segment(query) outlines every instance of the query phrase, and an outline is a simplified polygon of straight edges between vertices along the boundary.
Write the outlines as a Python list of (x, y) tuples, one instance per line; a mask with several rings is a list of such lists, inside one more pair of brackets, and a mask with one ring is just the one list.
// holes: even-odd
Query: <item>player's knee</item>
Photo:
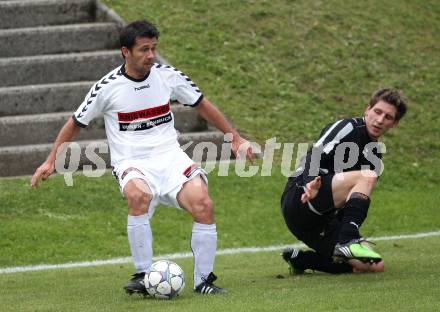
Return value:
[(363, 170), (361, 174), (362, 180), (363, 183), (367, 185), (370, 189), (374, 189), (374, 188), (376, 185), (378, 177), (376, 173), (377, 172), (375, 172), (371, 170)]
[(213, 213), (213, 203), (209, 196), (207, 195), (203, 196), (197, 201), (196, 206), (197, 213), (201, 214), (205, 214), (209, 215)]
[(203, 195), (196, 199), (192, 208), (192, 215), (194, 219), (198, 222), (203, 223), (212, 223), (213, 218), (214, 214), (214, 206), (212, 201), (208, 195)]
[(127, 201), (130, 216), (131, 215), (140, 215), (144, 214), (149, 211), (148, 210), (149, 205), (151, 201), (151, 196), (148, 194), (139, 190), (131, 190), (125, 194)]

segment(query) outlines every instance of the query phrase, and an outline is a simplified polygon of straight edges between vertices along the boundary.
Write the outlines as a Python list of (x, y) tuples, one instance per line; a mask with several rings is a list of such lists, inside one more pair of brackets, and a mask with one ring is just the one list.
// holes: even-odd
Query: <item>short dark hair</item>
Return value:
[(383, 88), (375, 91), (370, 100), (369, 106), (372, 108), (374, 105), (380, 101), (383, 101), (396, 107), (397, 111), (395, 118), (398, 122), (406, 113), (407, 109), (407, 100), (404, 96), (401, 91), (393, 88)]
[(155, 25), (145, 20), (139, 20), (130, 23), (123, 28), (120, 33), (120, 48), (125, 47), (131, 50), (131, 49), (135, 44), (136, 38), (139, 37), (154, 38), (159, 39), (159, 32)]

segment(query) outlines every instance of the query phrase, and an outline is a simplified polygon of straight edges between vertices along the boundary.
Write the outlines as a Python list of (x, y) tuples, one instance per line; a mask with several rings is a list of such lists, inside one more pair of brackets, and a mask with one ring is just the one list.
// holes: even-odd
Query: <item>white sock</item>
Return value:
[(202, 224), (194, 222), (192, 231), (191, 246), (194, 256), (194, 287), (198, 286), (213, 270), (214, 263), (217, 246), (217, 239), (216, 224)]
[(148, 214), (138, 216), (134, 216), (128, 215), (127, 224), (127, 231), (130, 248), (134, 263), (135, 267), (136, 273), (145, 272), (151, 266), (152, 262), (152, 257), (153, 253), (152, 248), (152, 243), (153, 239)]

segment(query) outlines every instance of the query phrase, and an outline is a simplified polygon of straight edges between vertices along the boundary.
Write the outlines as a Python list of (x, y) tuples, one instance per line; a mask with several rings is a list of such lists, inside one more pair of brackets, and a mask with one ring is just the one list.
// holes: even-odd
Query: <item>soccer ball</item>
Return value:
[(160, 260), (152, 264), (149, 271), (145, 274), (144, 281), (145, 286), (148, 294), (154, 298), (167, 299), (171, 299), (177, 296), (184, 289), (185, 283), (184, 273), (182, 269), (175, 263), (171, 261), (165, 260)]

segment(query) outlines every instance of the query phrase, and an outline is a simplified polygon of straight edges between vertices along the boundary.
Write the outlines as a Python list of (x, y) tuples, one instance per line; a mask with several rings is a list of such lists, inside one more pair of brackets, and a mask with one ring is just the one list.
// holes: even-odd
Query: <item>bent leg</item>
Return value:
[(343, 207), (341, 220), (342, 224), (338, 242), (344, 244), (354, 239), (360, 238), (359, 228), (360, 228), (367, 216), (370, 203), (370, 199), (369, 197), (373, 191), (377, 181), (377, 177), (374, 171), (365, 170), (363, 171), (356, 171), (336, 174), (333, 178), (332, 183), (332, 189), (335, 206), (337, 208)]
[(177, 200), (180, 206), (189, 212), (192, 216), (195, 222), (203, 224), (215, 224), (214, 215), (214, 210), (213, 203), (209, 195), (208, 190), (208, 186), (200, 175), (199, 175), (183, 184), (183, 187), (177, 195)]
[(308, 269), (318, 271), (334, 274), (353, 273), (353, 268), (350, 264), (346, 263), (336, 263), (330, 258), (324, 257), (316, 252), (311, 250), (306, 251), (299, 251), (297, 257), (292, 260), (294, 267), (299, 269), (304, 270)]
[(356, 273), (379, 273), (384, 271), (384, 262), (382, 261), (375, 263), (365, 263), (355, 259), (351, 259), (346, 262), (334, 262), (332, 258), (325, 257), (312, 250), (305, 251), (297, 251), (292, 253), (292, 258), (288, 259), (296, 270), (304, 271), (307, 270), (313, 270), (333, 274)]
[(147, 214), (149, 209), (150, 203), (153, 197), (152, 191), (148, 185), (145, 181), (141, 179), (136, 178), (128, 181), (125, 185), (123, 190), (123, 194), (127, 201), (128, 209), (128, 214), (132, 216), (137, 216)]
[(377, 180), (377, 176), (375, 172), (370, 170), (365, 170), (361, 171), (355, 171), (339, 173), (335, 175), (332, 180), (332, 189), (333, 197), (335, 208), (342, 208), (349, 199), (353, 193), (360, 193), (365, 195), (368, 197), (371, 195), (375, 187)]
[(126, 198), (128, 206), (127, 231), (129, 244), (135, 267), (136, 273), (145, 272), (148, 270), (152, 263), (152, 257), (153, 253), (152, 248), (152, 243), (153, 239), (148, 214), (149, 207), (153, 196), (151, 191), (147, 183), (140, 179), (131, 179), (125, 186), (123, 190), (124, 197)]
[(208, 188), (205, 182), (200, 175), (199, 175), (184, 184), (180, 192), (178, 193), (177, 198), (179, 205), (190, 213), (194, 220), (191, 239), (191, 246), (194, 256), (194, 287), (196, 287), (204, 281), (210, 274), (213, 270), (215, 258), (215, 254), (217, 247), (217, 235), (214, 217), (214, 209), (212, 201), (209, 196), (208, 192)]

